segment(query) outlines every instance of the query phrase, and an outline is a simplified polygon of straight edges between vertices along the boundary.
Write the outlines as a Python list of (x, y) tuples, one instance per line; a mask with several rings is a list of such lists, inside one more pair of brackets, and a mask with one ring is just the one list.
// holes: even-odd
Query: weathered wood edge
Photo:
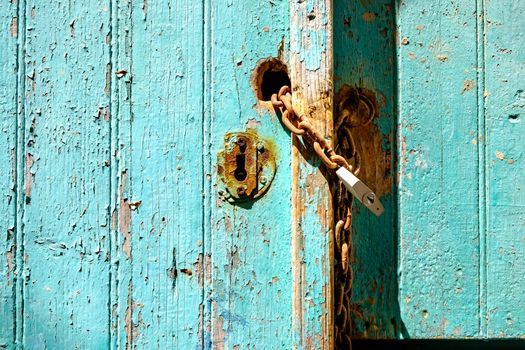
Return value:
[[(301, 141), (294, 135), (292, 149), (292, 278), (293, 282), (292, 325), (294, 333), (294, 349), (333, 349), (333, 262), (332, 225), (333, 217), (330, 190), (317, 158)], [(293, 102), (330, 140), (333, 132), (332, 103), (333, 98), (332, 83), (333, 66), (332, 49), (332, 0), (314, 0), (304, 1), (290, 0), (290, 75), (292, 83)], [(317, 281), (320, 276), (323, 280)]]
[(110, 313), (110, 349), (132, 348), (132, 290), (133, 286), (131, 273), (132, 245), (130, 232), (131, 216), (129, 208), (128, 199), (131, 193), (131, 179), (127, 176), (131, 163), (130, 155), (131, 135), (131, 74), (119, 78), (114, 72), (123, 69), (131, 72), (131, 42), (132, 28), (131, 17), (132, 5), (130, 1), (120, 2), (111, 0), (111, 27), (110, 62), (107, 69), (107, 80), (111, 101), (110, 109), (111, 133), (111, 219), (111, 249)]
[(26, 0), (21, 0), (17, 2), (18, 29), (17, 36), (18, 40), (17, 47), (17, 90), (16, 95), (17, 111), (16, 115), (17, 119), (16, 124), (17, 129), (15, 158), (16, 168), (16, 183), (15, 187), (16, 199), (15, 217), (14, 228), (15, 232), (14, 243), (16, 247), (15, 260), (15, 269), (14, 274), (16, 278), (14, 293), (14, 302), (15, 306), (14, 315), (14, 327), (15, 332), (14, 336), (15, 346), (19, 347), (23, 346), (24, 333), (23, 324), (23, 308), (24, 278), (23, 274), (24, 270), (23, 247), (24, 236), (23, 231), (23, 219), (25, 196), (25, 189), (24, 185), (25, 179), (25, 107), (26, 74), (25, 59), (26, 29)]

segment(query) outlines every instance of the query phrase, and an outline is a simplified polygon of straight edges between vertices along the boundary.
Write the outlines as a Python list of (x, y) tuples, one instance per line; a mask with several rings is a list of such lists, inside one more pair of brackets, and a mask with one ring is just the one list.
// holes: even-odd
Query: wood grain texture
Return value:
[(109, 167), (109, 123), (106, 116), (109, 100), (106, 90), (106, 64), (109, 60), (109, 46), (105, 39), (109, 29), (109, 4), (105, 1), (94, 1), (89, 3), (52, 1), (44, 3), (29, 1), (22, 5), (24, 17), (23, 26), (18, 34), (25, 36), (23, 68), (19, 83), (23, 87), (22, 140), (19, 144), (19, 168), (23, 170), (23, 183), (20, 187), (23, 212), (17, 234), (22, 237), (19, 249), (23, 264), (22, 276), (23, 280), (22, 321), (19, 336), (25, 348), (100, 348), (108, 346), (109, 334), (108, 322), (109, 272)]
[(16, 266), (16, 239), (15, 235), (16, 215), (16, 174), (17, 112), (18, 85), (17, 81), (18, 51), (18, 5), (11, 2), (1, 2), (0, 7), (0, 43), (3, 53), (0, 57), (0, 165), (0, 216), (0, 319), (2, 323), (0, 327), (0, 348), (8, 348), (14, 346), (16, 339), (16, 289), (17, 285)]
[(479, 336), (480, 280), (480, 240), (482, 236), (479, 207), (483, 200), (478, 183), (478, 175), (483, 166), (478, 160), (478, 135), (484, 134), (477, 121), (478, 99), (475, 88), (478, 75), (476, 3), (459, 1), (431, 3), (420, 1), (400, 1), (398, 19), (399, 141), (399, 195), (400, 275), (399, 298), (402, 319), (406, 328), (405, 337), (416, 338), (457, 337), (462, 338)]
[(108, 147), (111, 149), (110, 172), (111, 201), (110, 206), (111, 220), (110, 303), (110, 349), (131, 349), (133, 345), (134, 326), (132, 315), (134, 309), (133, 296), (132, 265), (132, 256), (131, 209), (130, 204), (133, 200), (130, 175), (131, 157), (132, 108), (131, 104), (132, 82), (132, 48), (133, 30), (131, 18), (133, 6), (131, 1), (112, 1), (111, 6), (111, 27), (107, 39), (110, 43), (111, 51), (110, 60), (106, 67), (106, 92), (110, 97), (110, 117), (111, 135)]
[[(292, 234), (293, 294), (293, 311), (292, 316), (294, 349), (329, 349), (333, 347), (333, 302), (332, 297), (333, 261), (332, 257), (333, 243), (332, 235), (333, 223), (331, 196), (327, 179), (329, 175), (312, 148), (306, 145), (297, 136), (293, 136), (292, 161), (292, 205), (293, 211)], [(332, 2), (323, 0), (301, 1), (290, 0), (290, 73), (292, 84), (293, 103), (327, 139), (332, 139), (333, 131), (332, 106), (333, 101), (332, 78), (333, 65), (332, 30)]]
[[(333, 95), (344, 83), (375, 91), (380, 115), (358, 144), (363, 153), (365, 181), (380, 194), (387, 212), (375, 219), (357, 203), (354, 208), (354, 338), (523, 338), (523, 267), (524, 252), (523, 147), (525, 96), (522, 80), (525, 68), (523, 4), (516, 1), (400, 1), (386, 0), (335, 3), (325, 0), (250, 2), (223, 0), (201, 2), (132, 0), (59, 1), (18, 0), (0, 3), (0, 137), (0, 348), (59, 349), (119, 348), (240, 349), (266, 348), (329, 349), (332, 345), (332, 222), (328, 175), (310, 148), (285, 131), (270, 103), (258, 100), (250, 79), (258, 62), (271, 56), (283, 60), (291, 77), (295, 104), (332, 140)], [(249, 129), (275, 144), (278, 171), (268, 192), (252, 204), (232, 205), (218, 197), (217, 154), (224, 146), (224, 133)], [(396, 107), (399, 114), (397, 142), (394, 130)], [(397, 172), (398, 184), (390, 182), (391, 171)], [(394, 11), (398, 28), (394, 39)]]
[(433, 3), (413, 1), (401, 1), (398, 15), (399, 119), (400, 294), (401, 314), (406, 330), (404, 337), (419, 338), (496, 338), (523, 337), (522, 293), (525, 288), (522, 278), (523, 239), (522, 142), (523, 85), (518, 77), (523, 75), (524, 52), (521, 43), (523, 39), (523, 22), (518, 14), (523, 11), (523, 4), (518, 2), (467, 2)]
[(129, 159), (125, 170), (121, 165), (120, 170), (125, 172), (126, 180), (122, 179), (123, 195), (120, 199), (120, 234), (124, 235), (123, 250), (128, 254), (128, 236), (130, 241), (129, 254), (125, 259), (131, 259), (131, 274), (126, 319), (126, 332), (131, 331), (132, 346), (137, 348), (180, 349), (192, 349), (202, 347), (203, 267), (203, 163), (202, 155), (203, 133), (203, 60), (202, 5), (198, 2), (171, 1), (167, 2), (132, 3), (131, 12), (130, 67), (122, 66), (118, 69), (127, 69), (131, 87), (128, 97), (131, 105)]
[(361, 160), (361, 170), (358, 176), (378, 194), (385, 208), (385, 213), (380, 217), (376, 217), (355, 198), (353, 212), (353, 249), (351, 257), (353, 271), (352, 316), (355, 326), (351, 338), (395, 338), (400, 330), (397, 272), (397, 202), (395, 185), (392, 180), (395, 173), (395, 143), (396, 122), (395, 109), (396, 65), (394, 41), (395, 25), (395, 2), (389, 0), (364, 2), (354, 1), (334, 1), (334, 89), (337, 94), (345, 84), (359, 88), (365, 88), (373, 92), (377, 101), (378, 115), (371, 125), (354, 127), (353, 135)]
[(481, 310), (480, 316), (486, 325), (482, 328), (486, 337), (511, 338), (524, 338), (525, 330), (525, 302), (523, 298), (525, 291), (525, 282), (523, 278), (525, 271), (525, 149), (523, 138), (525, 134), (525, 84), (523, 79), (525, 75), (525, 24), (523, 17), (525, 5), (522, 1), (483, 1), (483, 16), (480, 21), (483, 28), (485, 48), (483, 53), (484, 73), (484, 88), (481, 92), (485, 98), (484, 112), (487, 133), (484, 148), (486, 160), (486, 188), (487, 194), (486, 213), (487, 225), (485, 273), (486, 308)]
[[(290, 137), (284, 130), (270, 103), (258, 101), (250, 84), (252, 73), (258, 62), (271, 56), (285, 61), (288, 44), (288, 5), (287, 1), (263, 2), (235, 2), (220, 0), (207, 2), (206, 45), (205, 53), (207, 70), (205, 84), (207, 90), (206, 139), (205, 157), (209, 157), (211, 163), (206, 171), (210, 176), (206, 179), (207, 217), (205, 265), (206, 271), (206, 325), (204, 331), (205, 347), (217, 349), (291, 348), (292, 340), (291, 324), (292, 320), (292, 283), (290, 251), (291, 196)], [(222, 188), (217, 178), (217, 154), (224, 146), (226, 132), (244, 131), (248, 128), (255, 129), (258, 135), (274, 143), (277, 162), (277, 173), (267, 193), (252, 204), (234, 205), (220, 199), (216, 192)]]

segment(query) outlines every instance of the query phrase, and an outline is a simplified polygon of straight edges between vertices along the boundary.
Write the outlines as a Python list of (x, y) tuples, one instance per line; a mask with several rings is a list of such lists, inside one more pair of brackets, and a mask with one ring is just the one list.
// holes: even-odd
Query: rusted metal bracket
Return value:
[(218, 193), (223, 199), (233, 204), (256, 200), (267, 191), (275, 174), (276, 168), (275, 154), (271, 143), (259, 137), (255, 130), (249, 129), (245, 132), (235, 132), (227, 133), (224, 138), (225, 142), (224, 147), (218, 154), (217, 171), (220, 182)]

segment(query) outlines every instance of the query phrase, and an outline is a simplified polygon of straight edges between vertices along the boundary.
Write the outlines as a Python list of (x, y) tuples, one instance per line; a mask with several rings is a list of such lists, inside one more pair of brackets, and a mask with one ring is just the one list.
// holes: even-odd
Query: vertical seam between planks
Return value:
[(478, 143), (478, 171), (479, 177), (478, 182), (478, 186), (479, 236), (479, 282), (479, 333), (481, 337), (487, 337), (488, 331), (487, 277), (487, 220), (488, 216), (487, 195), (487, 150), (486, 116), (485, 95), (485, 64), (486, 60), (485, 45), (486, 34), (485, 29), (485, 11), (484, 0), (476, 0), (476, 43), (477, 61), (476, 65), (477, 73), (477, 107), (478, 129), (478, 137), (481, 137)]
[[(110, 104), (111, 135), (110, 139), (111, 159), (110, 163), (111, 183), (110, 201), (111, 205), (111, 222), (110, 226), (111, 238), (111, 243), (110, 252), (116, 256), (111, 256), (110, 264), (111, 276), (111, 305), (110, 316), (115, 326), (115, 332), (111, 341), (111, 346), (116, 349), (120, 349), (120, 302), (119, 298), (120, 294), (119, 267), (118, 261), (119, 257), (118, 244), (118, 223), (118, 219), (112, 216), (117, 215), (118, 201), (118, 179), (119, 160), (117, 156), (117, 152), (119, 141), (119, 114), (120, 110), (119, 95), (119, 85), (113, 83), (115, 78), (111, 73), (114, 67), (114, 63), (118, 60), (119, 40), (118, 21), (119, 23), (118, 6), (114, 0), (111, 0), (111, 43), (110, 50), (111, 54), (110, 69)], [(114, 314), (113, 311), (113, 306), (117, 307)]]
[[(404, 130), (403, 125), (401, 95), (402, 91), (401, 84), (403, 74), (402, 73), (403, 66), (402, 62), (400, 49), (395, 38), (400, 35), (401, 17), (400, 15), (401, 7), (400, 1), (395, 1), (395, 32), (396, 36), (392, 40), (394, 41), (396, 65), (395, 70), (396, 71), (394, 79), (395, 94), (396, 122), (397, 134), (395, 139), (397, 143), (396, 148), (397, 155), (402, 156), (403, 134)], [(399, 317), (402, 325), (401, 307), (403, 304), (400, 299), (403, 286), (403, 257), (400, 253), (401, 249), (404, 225), (403, 224), (403, 202), (399, 196), (402, 192), (403, 180), (402, 171), (403, 173), (403, 161), (397, 158), (395, 167), (397, 180), (395, 185), (396, 191), (397, 225), (395, 232), (397, 232), (397, 270), (398, 286), (397, 284), (398, 294), (397, 301), (400, 311)], [(403, 334), (398, 330), (396, 337), (403, 339)]]
[[(212, 271), (207, 271), (213, 267), (213, 255), (211, 250), (213, 237), (211, 228), (212, 206), (212, 196), (213, 183), (211, 153), (212, 146), (211, 141), (213, 99), (211, 98), (213, 90), (211, 65), (213, 52), (211, 44), (213, 35), (212, 30), (212, 5), (210, 0), (205, 0), (203, 3), (203, 48), (202, 52), (203, 58), (203, 83), (202, 87), (203, 91), (203, 139), (204, 139), (202, 151), (203, 163), (203, 179), (205, 195), (203, 210), (203, 248), (204, 252), (203, 261), (203, 284), (202, 297), (204, 305), (202, 328), (201, 336), (203, 349), (211, 349), (213, 336), (213, 320), (211, 300), (207, 297), (211, 295), (212, 286)], [(210, 334), (205, 334), (208, 327)], [(206, 254), (210, 254), (209, 259)], [(207, 276), (211, 276), (208, 281)], [(208, 180), (209, 173), (210, 179)]]
[(206, 182), (207, 174), (211, 174), (207, 149), (209, 149), (209, 140), (207, 123), (209, 120), (207, 105), (209, 100), (208, 91), (208, 73), (207, 69), (208, 47), (208, 42), (209, 36), (207, 32), (209, 22), (207, 17), (209, 6), (208, 1), (203, 1), (201, 10), (203, 18), (202, 21), (201, 34), (202, 48), (201, 52), (202, 66), (202, 81), (201, 85), (202, 97), (202, 129), (201, 131), (203, 139), (201, 154), (202, 173), (201, 186), (203, 193), (203, 202), (201, 216), (203, 227), (202, 225), (201, 238), (203, 243), (201, 251), (202, 257), (202, 280), (203, 282), (201, 292), (201, 321), (199, 325), (200, 336), (198, 340), (202, 349), (206, 349), (205, 338), (205, 325), (208, 321), (207, 313), (209, 309), (206, 302), (206, 291), (208, 287), (206, 281), (207, 270), (208, 268), (206, 263), (207, 259), (206, 255), (209, 250), (207, 249), (208, 241), (207, 233), (209, 229), (208, 224), (208, 218), (206, 214), (211, 206), (211, 186)]
[(17, 102), (15, 146), (17, 150), (15, 153), (15, 162), (17, 169), (15, 188), (16, 197), (15, 212), (15, 235), (14, 239), (16, 247), (15, 252), (16, 269), (14, 289), (14, 334), (16, 347), (23, 347), (24, 341), (24, 323), (23, 319), (24, 309), (24, 285), (23, 281), (24, 263), (24, 241), (23, 223), (25, 208), (25, 188), (22, 195), (25, 172), (25, 94), (25, 77), (26, 67), (25, 63), (26, 43), (26, 0), (20, 0), (17, 4), (17, 14), (19, 23), (17, 35), (16, 64), (17, 77), (16, 82), (16, 104)]
[[(299, 244), (298, 237), (300, 233), (299, 222), (295, 222), (300, 214), (298, 208), (300, 200), (298, 191), (300, 166), (298, 161), (300, 154), (297, 147), (299, 141), (296, 136), (292, 134), (290, 140), (291, 162), (291, 223), (291, 245), (292, 291), (292, 318), (291, 322), (292, 328), (292, 343), (293, 349), (297, 349), (298, 347), (302, 347), (303, 333), (303, 325), (304, 321), (302, 300), (301, 296), (303, 287), (300, 259), (301, 248)], [(290, 77), (293, 83), (295, 77), (301, 72), (295, 68), (292, 55), (298, 52), (292, 52), (293, 45), (301, 45), (297, 43), (300, 29), (295, 18), (296, 5), (294, 0), (290, 0), (289, 5), (289, 11), (290, 71)]]
[[(113, 190), (118, 188), (113, 185), (114, 177), (114, 160), (113, 125), (114, 121), (113, 106), (113, 89), (114, 87), (113, 80), (110, 75), (109, 84), (109, 97), (108, 104), (110, 120), (109, 127), (109, 145), (109, 177), (108, 192), (109, 202), (107, 215), (108, 221), (108, 232), (109, 242), (108, 246), (109, 256), (109, 275), (108, 298), (107, 313), (108, 311), (108, 349), (114, 349), (114, 338), (119, 339), (112, 334), (112, 325), (113, 319), (112, 308), (115, 301), (113, 295), (115, 288), (113, 288), (113, 280), (115, 276), (113, 269), (113, 250), (114, 246), (113, 241), (113, 213), (115, 205)], [(113, 62), (114, 56), (113, 45), (114, 23), (113, 25), (114, 15), (113, 16), (114, 5), (113, 0), (109, 0), (109, 33), (110, 37), (109, 50), (109, 69), (110, 73), (113, 69)]]
[[(393, 62), (393, 67), (392, 82), (394, 103), (393, 104), (393, 130), (394, 136), (392, 139), (392, 150), (393, 154), (391, 167), (393, 174), (392, 189), (393, 203), (392, 207), (394, 211), (392, 217), (394, 238), (393, 250), (394, 248), (393, 257), (397, 267), (394, 278), (394, 288), (397, 288), (395, 304), (396, 312), (395, 317), (396, 324), (401, 325), (400, 307), (399, 276), (401, 270), (400, 265), (400, 227), (401, 215), (399, 195), (399, 183), (401, 171), (401, 163), (400, 159), (401, 153), (399, 148), (401, 144), (400, 133), (401, 118), (400, 117), (399, 94), (400, 89), (399, 85), (400, 81), (399, 60), (398, 61), (399, 50), (398, 46), (394, 39), (394, 32), (398, 35), (399, 21), (398, 23), (399, 1), (393, 0), (391, 2), (394, 12), (393, 16), (394, 26), (392, 29), (392, 40), (394, 45), (392, 50)], [(402, 337), (399, 326), (396, 333), (396, 328), (394, 327), (393, 339), (397, 339)]]
[[(128, 198), (133, 198), (133, 179), (132, 175), (133, 163), (133, 157), (131, 156), (133, 141), (133, 98), (132, 100), (133, 92), (133, 77), (134, 73), (133, 66), (133, 38), (134, 34), (133, 7), (133, 1), (128, 0), (129, 12), (129, 33), (127, 34), (129, 37), (128, 46), (126, 49), (129, 60), (129, 70), (130, 74), (129, 81), (129, 96), (127, 96), (129, 102), (127, 107), (129, 108), (129, 156), (128, 191)], [(133, 295), (134, 291), (133, 286), (133, 241), (132, 236), (133, 224), (132, 216), (130, 210), (129, 219), (129, 241), (130, 253), (129, 257), (130, 263), (129, 269), (130, 271), (128, 294), (129, 292), (128, 299), (132, 301), (129, 305), (130, 311), (130, 323), (129, 327), (130, 331), (129, 340), (130, 338), (130, 344), (128, 344), (129, 349), (134, 349), (134, 333), (133, 316), (134, 308)]]

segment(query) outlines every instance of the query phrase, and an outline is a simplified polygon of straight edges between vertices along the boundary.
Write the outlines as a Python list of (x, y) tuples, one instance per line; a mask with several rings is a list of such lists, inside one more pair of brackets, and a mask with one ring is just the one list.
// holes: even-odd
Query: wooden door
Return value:
[[(280, 60), (297, 88), (295, 93), (307, 102), (331, 86), (330, 5), (320, 0), (305, 3), (238, 1), (47, 1), (3, 1), (1, 5), (2, 30), (1, 85), (2, 202), (0, 220), (2, 232), (0, 346), (11, 348), (232, 348), (290, 348), (294, 346), (329, 347), (331, 309), (329, 239), (330, 225), (329, 194), (318, 168), (299, 161), (297, 150), (292, 157), (292, 138), (282, 127), (269, 100), (261, 95), (254, 70), (270, 57)], [(278, 170), (267, 193), (250, 206), (232, 205), (218, 196), (217, 155), (224, 146), (225, 133), (250, 130), (272, 143)], [(296, 189), (301, 181), (319, 183), (316, 193)], [(323, 117), (326, 106), (315, 100), (322, 107), (316, 111), (319, 125), (332, 125)], [(308, 201), (308, 211), (297, 204)], [(306, 89), (307, 82), (317, 83)], [(306, 17), (314, 12), (316, 19)]]
[[(523, 333), (523, 176), (523, 119), (525, 102), (521, 79), (524, 68), (522, 4), (517, 1), (466, 1), (374, 0), (352, 1), (165, 1), (141, 0), (51, 1), (21, 0), (0, 2), (0, 41), (3, 53), (0, 57), (0, 233), (0, 347), (38, 349), (137, 348), (212, 349), (330, 349), (335, 345), (334, 325), (349, 316), (353, 322), (348, 334), (354, 339), (445, 338), (521, 338)], [(379, 219), (354, 200), (350, 263), (353, 273), (350, 306), (342, 315), (336, 309), (339, 285), (333, 281), (339, 263), (334, 252), (334, 178), (301, 139), (287, 132), (267, 96), (289, 78), (295, 105), (335, 144), (341, 91), (351, 91), (372, 101), (375, 119), (351, 129), (361, 161), (361, 177), (379, 196), (386, 210)], [(220, 171), (226, 135), (248, 131), (269, 144), (277, 167), (269, 189), (254, 202), (229, 203)]]

